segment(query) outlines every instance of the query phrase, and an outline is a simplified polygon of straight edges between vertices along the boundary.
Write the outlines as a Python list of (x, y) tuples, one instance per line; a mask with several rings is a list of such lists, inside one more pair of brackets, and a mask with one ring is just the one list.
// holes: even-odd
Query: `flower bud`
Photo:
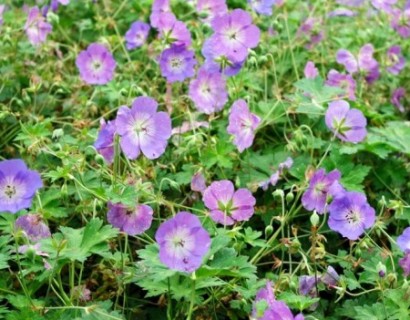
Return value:
[(282, 199), (284, 196), (284, 191), (280, 189), (276, 189), (272, 194), (274, 198)]
[(386, 274), (386, 266), (380, 262), (378, 263), (376, 268), (380, 277), (383, 278)]
[(316, 213), (316, 209), (311, 216), (310, 219), (311, 224), (315, 227), (319, 225), (320, 219), (319, 215)]
[(266, 236), (270, 236), (273, 232), (273, 227), (270, 225), (268, 225), (265, 229), (265, 234)]
[(287, 203), (291, 203), (294, 199), (294, 194), (291, 192), (290, 192), (286, 194), (286, 201)]

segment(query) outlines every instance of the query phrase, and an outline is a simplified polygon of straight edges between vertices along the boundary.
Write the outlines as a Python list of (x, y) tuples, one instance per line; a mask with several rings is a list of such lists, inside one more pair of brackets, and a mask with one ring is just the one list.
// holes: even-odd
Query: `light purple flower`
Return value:
[(387, 66), (387, 71), (391, 73), (391, 74), (398, 75), (400, 72), (405, 66), (405, 60), (401, 52), (401, 47), (399, 46), (393, 46), (388, 49), (387, 54), (387, 62), (388, 68)]
[(308, 61), (305, 66), (304, 71), (305, 78), (309, 79), (313, 79), (319, 76), (318, 70), (315, 65), (314, 62), (310, 61)]
[(52, 30), (52, 25), (45, 21), (45, 19), (42, 15), (40, 9), (36, 6), (31, 8), (30, 8), (25, 26), (24, 28), (26, 32), (29, 41), (32, 45), (36, 46), (46, 41), (47, 36)]
[(396, 8), (392, 10), (391, 17), (391, 25), (396, 32), (403, 38), (409, 38), (410, 36), (410, 8), (402, 10)]
[(403, 270), (403, 273), (405, 277), (408, 277), (410, 274), (410, 251), (407, 251), (402, 259), (399, 260), (399, 264)]
[(4, 5), (0, 5), (0, 27), (3, 23), (3, 15), (5, 11), (6, 6)]
[(356, 82), (350, 74), (342, 74), (337, 71), (333, 69), (329, 71), (327, 78), (326, 85), (334, 87), (338, 87), (346, 92), (342, 95), (344, 96), (348, 96), (349, 100), (355, 101), (356, 99), (355, 93), (356, 87)]
[(109, 120), (107, 124), (104, 119), (100, 119), (100, 130), (97, 138), (94, 144), (95, 149), (102, 155), (107, 163), (110, 164), (114, 161), (114, 137), (116, 132), (115, 123)]
[(356, 74), (354, 73), (360, 72), (364, 74), (367, 82), (370, 84), (377, 80), (379, 77), (379, 65), (377, 61), (373, 57), (374, 49), (371, 44), (366, 44), (360, 49), (357, 60), (350, 51), (344, 49), (340, 49), (337, 53), (336, 58), (337, 62), (345, 66), (346, 70), (351, 74)]
[(308, 17), (302, 24), (299, 28), (297, 32), (297, 36), (301, 37), (302, 36), (306, 37), (307, 43), (305, 47), (309, 50), (314, 48), (317, 44), (321, 42), (324, 37), (324, 32), (322, 26), (322, 22), (320, 19), (313, 17)]
[(272, 7), (276, 4), (276, 0), (248, 0), (248, 2), (254, 11), (262, 15), (272, 16)]
[(115, 122), (117, 134), (121, 135), (120, 142), (121, 149), (128, 159), (135, 159), (139, 156), (141, 151), (148, 159), (155, 159), (161, 156), (165, 151), (169, 139), (171, 135), (171, 120), (169, 114), (165, 112), (157, 112), (158, 103), (153, 98), (147, 97), (139, 97), (134, 100), (131, 110), (126, 105), (119, 108)]
[(97, 43), (91, 43), (86, 50), (80, 52), (76, 60), (76, 64), (81, 76), (82, 80), (88, 84), (97, 85), (101, 85), (105, 84), (109, 82), (113, 79), (116, 66), (116, 63), (111, 53), (104, 45)]
[(314, 290), (316, 286), (317, 280), (316, 276), (312, 275), (313, 276), (308, 276), (304, 275), (299, 277), (299, 293), (304, 296), (311, 295), (313, 290), (315, 291), (317, 290)]
[(329, 206), (329, 215), (328, 224), (330, 229), (339, 233), (343, 236), (351, 240), (356, 240), (366, 231), (364, 230), (372, 227), (375, 222), (375, 211), (368, 203), (365, 195), (358, 192), (345, 192), (342, 197), (335, 198)]
[(237, 62), (227, 56), (225, 50), (221, 50), (221, 47), (216, 45), (216, 39), (213, 37), (209, 37), (204, 43), (202, 49), (202, 53), (205, 58), (203, 68), (212, 73), (221, 73), (226, 76), (233, 76), (237, 74), (241, 69), (245, 61), (245, 58), (243, 61)]
[(226, 85), (226, 81), (222, 74), (218, 73), (210, 73), (202, 67), (198, 72), (197, 78), (191, 81), (189, 88), (189, 96), (194, 103), (196, 108), (200, 111), (206, 114), (210, 114), (222, 110), (224, 106), (228, 99), (228, 95)]
[(117, 228), (121, 231), (129, 235), (133, 236), (138, 235), (143, 233), (150, 228), (152, 222), (153, 216), (153, 211), (151, 207), (147, 205), (142, 204), (138, 205), (134, 208), (130, 208), (123, 204), (119, 203), (114, 203), (108, 202), (108, 208), (107, 219), (110, 224)]
[(341, 177), (339, 170), (334, 170), (326, 174), (326, 171), (323, 169), (318, 169), (314, 174), (310, 180), (308, 189), (304, 193), (302, 197), (302, 204), (305, 209), (311, 211), (316, 210), (318, 214), (322, 214), (326, 212), (327, 201), (329, 196), (334, 196), (333, 190), (333, 185), (339, 181)]
[[(276, 300), (272, 288), (272, 283), (269, 281), (267, 281), (266, 287), (259, 290), (256, 295), (253, 306), (252, 317), (253, 319), (262, 320), (304, 320), (302, 313), (294, 317), (288, 306), (284, 302)], [(266, 304), (266, 310), (258, 310), (257, 303), (264, 300)]]
[(252, 23), (252, 19), (249, 13), (241, 9), (237, 9), (220, 16), (215, 17), (212, 23), (212, 27), (214, 31), (214, 35), (212, 37), (214, 40), (213, 44), (216, 46), (216, 51), (222, 55), (228, 57), (228, 59), (234, 62), (243, 62), (246, 58), (248, 54), (248, 49), (254, 48), (258, 45), (260, 37), (260, 31), (258, 27)]
[(161, 14), (166, 13), (170, 13), (171, 11), (170, 4), (170, 0), (154, 0), (153, 4), (152, 5), (152, 11), (150, 17), (150, 23), (152, 27), (157, 28), (159, 23), (159, 21)]
[(49, 228), (43, 221), (40, 215), (36, 214), (29, 214), (18, 217), (15, 223), (15, 228), (23, 230), (29, 240), (36, 242), (44, 238), (50, 237), (51, 235)]
[(259, 187), (261, 187), (265, 192), (268, 188), (270, 183), (273, 187), (274, 186), (278, 183), (279, 180), (281, 175), (285, 172), (283, 171), (288, 170), (292, 167), (293, 163), (293, 159), (289, 157), (285, 160), (286, 161), (280, 163), (278, 166), (278, 170), (277, 170), (272, 174), (268, 180), (263, 181), (259, 183)]
[(325, 121), (327, 126), (337, 137), (343, 141), (348, 142), (356, 143), (360, 142), (366, 138), (367, 132), (366, 127), (367, 121), (363, 114), (360, 110), (356, 109), (350, 109), (349, 103), (343, 100), (338, 100), (330, 103), (327, 111), (325, 117)]
[(402, 101), (406, 94), (406, 92), (404, 88), (402, 87), (398, 87), (393, 93), (391, 99), (391, 103), (398, 108), (399, 111), (403, 113), (405, 112), (405, 109), (403, 105)]
[(181, 126), (177, 127), (174, 127), (172, 130), (172, 135), (181, 134), (200, 128), (200, 127), (209, 128), (209, 122), (205, 121), (184, 121)]
[(165, 43), (170, 44), (190, 46), (192, 42), (191, 36), (190, 32), (186, 26), (182, 21), (177, 20), (174, 14), (170, 13), (164, 13), (160, 15), (158, 23), (159, 37), (165, 41)]
[(199, 219), (194, 215), (188, 212), (179, 212), (172, 218), (162, 223), (155, 234), (155, 238), (159, 246), (159, 257), (161, 262), (171, 269), (190, 273), (195, 271), (201, 266), (203, 258), (208, 252), (211, 244), (211, 240), (208, 232), (203, 228)]
[(357, 13), (349, 9), (343, 8), (338, 8), (332, 11), (328, 14), (328, 17), (337, 17), (341, 16), (342, 17), (352, 17), (357, 15)]
[(130, 50), (140, 47), (145, 43), (148, 37), (150, 29), (150, 26), (146, 23), (140, 21), (136, 21), (134, 22), (133, 22), (129, 30), (127, 31), (125, 35), (126, 45), (127, 49)]
[(181, 82), (188, 78), (194, 76), (195, 72), (194, 68), (196, 63), (195, 55), (193, 51), (186, 49), (186, 45), (173, 45), (169, 48), (164, 50), (161, 55), (160, 60), (160, 65), (162, 76), (166, 78), (169, 83), (177, 82)]
[(203, 192), (203, 200), (205, 205), (210, 211), (210, 215), (213, 220), (224, 225), (232, 225), (239, 221), (248, 221), (254, 212), (254, 205), (256, 204), (256, 200), (248, 189), (242, 188), (235, 191), (233, 183), (229, 180), (215, 181)]
[(206, 184), (206, 180), (202, 173), (200, 172), (198, 172), (194, 174), (191, 181), (191, 190), (198, 192), (203, 193), (207, 187)]
[(353, 7), (359, 7), (363, 4), (365, 0), (336, 0), (336, 3), (343, 5), (345, 5)]
[(402, 251), (405, 252), (410, 251), (410, 227), (407, 227), (397, 239), (397, 244)]
[(11, 160), (5, 160), (0, 162), (0, 212), (6, 212), (15, 213), (22, 209), (31, 208), (32, 200), (37, 190), (43, 186), (41, 178), (38, 172), (29, 170), (24, 162), (19, 159), (13, 159)]
[(197, 8), (197, 11), (201, 17), (205, 15), (205, 17), (204, 21), (208, 22), (212, 22), (212, 21), (216, 16), (225, 14), (228, 12), (228, 8), (226, 4), (226, 0), (198, 0), (196, 8)]
[(261, 121), (261, 119), (256, 115), (250, 112), (249, 108), (245, 100), (239, 99), (233, 103), (230, 111), (229, 118), (229, 123), (227, 129), (228, 133), (234, 136), (234, 143), (237, 147), (240, 153), (246, 149), (252, 146), (255, 135), (255, 131)]
[(91, 300), (91, 291), (85, 286), (87, 285), (77, 285), (79, 286), (74, 286), (70, 291), (71, 297), (78, 300), (82, 302), (86, 302)]
[(392, 11), (392, 7), (395, 3), (396, 5), (397, 0), (371, 0), (371, 3), (373, 7), (380, 11), (386, 12), (387, 13), (391, 13)]
[(327, 270), (321, 277), (321, 281), (329, 287), (331, 288), (337, 285), (338, 282), (340, 277), (339, 276), (335, 269), (331, 266), (328, 266)]

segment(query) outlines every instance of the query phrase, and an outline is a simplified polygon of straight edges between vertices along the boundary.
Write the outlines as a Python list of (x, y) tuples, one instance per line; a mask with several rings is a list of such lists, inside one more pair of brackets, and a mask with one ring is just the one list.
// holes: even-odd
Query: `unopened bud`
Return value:
[(376, 268), (380, 277), (383, 277), (381, 278), (385, 277), (386, 273), (386, 266), (380, 262), (377, 264), (377, 268)]
[(291, 203), (294, 199), (294, 194), (291, 192), (290, 192), (286, 194), (286, 201), (287, 203)]
[(270, 225), (268, 225), (265, 229), (265, 234), (266, 236), (270, 236), (273, 232), (273, 227)]
[(312, 225), (313, 226), (315, 227), (319, 225), (320, 219), (319, 215), (318, 215), (315, 210), (312, 215), (310, 217), (310, 221)]
[(276, 189), (272, 194), (274, 198), (280, 198), (280, 199), (284, 197), (284, 191), (280, 189)]

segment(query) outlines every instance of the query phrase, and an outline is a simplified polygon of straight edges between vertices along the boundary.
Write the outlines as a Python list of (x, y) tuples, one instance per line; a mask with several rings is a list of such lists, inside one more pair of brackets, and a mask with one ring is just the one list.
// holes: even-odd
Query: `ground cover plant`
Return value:
[(0, 318), (9, 319), (299, 319), (409, 319), (410, 276), (410, 144), (408, 54), (410, 47), (410, 1), (394, 0), (137, 0), (40, 0), (36, 1), (2, 0), (0, 12)]

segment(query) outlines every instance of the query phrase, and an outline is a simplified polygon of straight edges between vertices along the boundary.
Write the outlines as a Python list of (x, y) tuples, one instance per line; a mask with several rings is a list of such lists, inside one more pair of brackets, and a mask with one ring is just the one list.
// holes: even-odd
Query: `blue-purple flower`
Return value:
[(214, 33), (212, 37), (214, 40), (213, 44), (216, 46), (216, 51), (234, 62), (241, 62), (245, 60), (248, 55), (248, 50), (254, 48), (258, 45), (260, 37), (260, 31), (258, 27), (252, 23), (252, 19), (249, 13), (241, 9), (235, 9), (235, 10), (220, 16), (215, 17), (212, 22), (212, 26)]
[(164, 13), (160, 15), (157, 27), (159, 31), (159, 37), (165, 41), (165, 43), (170, 44), (190, 46), (192, 41), (190, 32), (186, 26), (184, 22), (177, 20), (174, 14), (170, 13)]
[(391, 103), (395, 106), (396, 106), (399, 111), (403, 113), (405, 112), (405, 109), (402, 101), (405, 97), (406, 93), (406, 90), (402, 87), (400, 87), (395, 90), (394, 91), (391, 98)]
[(326, 113), (325, 117), (325, 121), (327, 126), (337, 137), (343, 141), (348, 142), (356, 143), (360, 142), (366, 138), (367, 132), (366, 127), (367, 121), (363, 114), (360, 110), (356, 109), (350, 109), (350, 105), (346, 101), (342, 100), (337, 100), (329, 103), (329, 107)]
[(410, 227), (407, 227), (397, 239), (397, 244), (399, 247), (403, 252), (410, 251)]
[(125, 35), (126, 45), (127, 49), (130, 50), (140, 47), (145, 43), (148, 37), (150, 29), (150, 26), (146, 23), (140, 21), (136, 21), (134, 22), (133, 22), (129, 30), (127, 31)]
[(272, 16), (272, 7), (276, 4), (277, 0), (248, 0), (248, 2), (254, 11), (262, 15)]
[(259, 187), (261, 187), (265, 192), (268, 188), (270, 183), (273, 187), (274, 186), (278, 183), (279, 180), (281, 175), (286, 171), (284, 170), (288, 170), (292, 167), (293, 163), (293, 159), (289, 156), (285, 161), (282, 162), (278, 165), (278, 169), (270, 176), (268, 180), (263, 181), (259, 183)]
[(206, 185), (206, 180), (202, 173), (200, 172), (198, 172), (194, 174), (191, 180), (191, 190), (202, 193), (206, 190), (207, 186)]
[(204, 21), (208, 22), (212, 22), (213, 19), (217, 16), (226, 14), (228, 12), (228, 8), (226, 4), (226, 0), (198, 0), (196, 8), (201, 17), (204, 17)]
[(36, 6), (31, 8), (30, 8), (26, 22), (24, 28), (30, 43), (35, 46), (36, 46), (46, 41), (47, 36), (52, 30), (52, 25), (46, 22), (39, 8)]
[(159, 246), (159, 257), (161, 262), (171, 269), (189, 273), (193, 272), (198, 269), (201, 265), (204, 257), (208, 252), (211, 244), (211, 240), (209, 234), (202, 226), (198, 217), (188, 212), (179, 212), (172, 218), (162, 223), (155, 234), (155, 238)]
[(160, 60), (160, 67), (162, 76), (166, 78), (169, 83), (177, 82), (181, 82), (188, 78), (193, 77), (195, 73), (194, 66), (195, 68), (196, 62), (195, 55), (193, 51), (187, 49), (185, 45), (173, 45), (169, 48), (164, 50), (161, 55)]
[(392, 9), (391, 18), (391, 25), (396, 32), (403, 38), (409, 38), (410, 36), (410, 8), (402, 10), (397, 8)]
[(398, 75), (400, 72), (405, 66), (405, 59), (402, 54), (401, 51), (401, 47), (396, 45), (397, 46), (392, 46), (388, 49), (387, 54), (387, 71), (391, 73), (391, 74)]
[(210, 211), (210, 215), (213, 220), (224, 225), (232, 225), (239, 221), (248, 221), (254, 212), (254, 205), (256, 204), (256, 200), (248, 189), (242, 188), (235, 191), (233, 183), (230, 180), (214, 181), (203, 193), (203, 200), (205, 205)]
[(306, 38), (306, 42), (307, 42), (305, 47), (309, 50), (314, 48), (317, 44), (321, 42), (324, 37), (324, 32), (322, 26), (323, 25), (321, 20), (317, 18), (313, 17), (308, 17), (302, 24), (299, 28), (297, 32), (297, 36)]
[(80, 52), (76, 60), (76, 64), (81, 76), (82, 80), (88, 84), (98, 85), (102, 85), (108, 83), (113, 79), (116, 66), (116, 63), (111, 53), (104, 45), (97, 43), (91, 43), (86, 50)]
[(227, 130), (228, 133), (234, 136), (234, 143), (237, 147), (240, 153), (246, 149), (252, 146), (255, 135), (255, 131), (261, 121), (261, 119), (256, 115), (250, 112), (249, 108), (245, 100), (239, 99), (233, 103), (230, 111), (229, 118), (229, 122)]
[(39, 214), (29, 214), (18, 217), (15, 224), (16, 229), (21, 229), (25, 234), (30, 241), (36, 242), (44, 238), (50, 237), (51, 235), (49, 228), (44, 222)]
[(355, 93), (356, 89), (356, 82), (350, 74), (343, 74), (333, 69), (329, 71), (327, 78), (326, 85), (334, 87), (338, 87), (344, 91), (344, 93), (341, 98), (344, 97), (348, 97), (349, 100), (355, 101), (356, 99)]
[(102, 118), (100, 121), (100, 130), (97, 138), (94, 144), (95, 149), (102, 155), (107, 163), (110, 164), (114, 161), (114, 139), (116, 131), (115, 124), (113, 121), (104, 122), (106, 121)]
[(365, 44), (360, 50), (357, 58), (349, 51), (344, 49), (340, 49), (337, 53), (336, 59), (338, 63), (342, 64), (350, 74), (354, 74), (360, 72), (364, 74), (366, 81), (370, 84), (377, 80), (379, 77), (379, 65), (377, 61), (373, 57), (374, 49), (371, 44)]
[(375, 211), (368, 203), (365, 195), (358, 192), (346, 192), (340, 197), (335, 198), (329, 206), (329, 217), (328, 224), (330, 229), (339, 233), (343, 236), (351, 240), (356, 240), (364, 233), (366, 229), (371, 228), (375, 222)]
[(324, 169), (320, 169), (315, 172), (310, 180), (308, 189), (304, 193), (302, 197), (302, 204), (305, 209), (311, 211), (316, 210), (318, 214), (322, 214), (326, 212), (328, 199), (331, 196), (335, 196), (335, 192), (340, 190), (339, 186), (339, 182), (341, 175), (338, 170), (334, 170), (326, 174), (326, 171)]
[(155, 159), (161, 156), (165, 151), (169, 139), (171, 135), (171, 119), (168, 113), (164, 112), (157, 112), (158, 103), (152, 97), (138, 97), (133, 101), (131, 109), (125, 106), (119, 108), (115, 122), (116, 127), (116, 131), (120, 136), (120, 147), (128, 159), (135, 159), (139, 156), (141, 152), (149, 159)]
[(150, 17), (150, 23), (152, 27), (157, 28), (159, 23), (160, 16), (164, 13), (170, 13), (171, 11), (170, 4), (170, 0), (154, 0), (152, 6), (152, 11)]
[(150, 228), (152, 222), (153, 216), (153, 211), (151, 207), (147, 205), (141, 204), (138, 205), (134, 208), (130, 208), (123, 204), (119, 203), (114, 203), (108, 202), (108, 210), (107, 217), (108, 222), (121, 231), (129, 235), (135, 236), (143, 233)]
[(201, 68), (198, 72), (196, 79), (192, 80), (189, 87), (189, 96), (194, 103), (196, 108), (200, 111), (206, 114), (210, 114), (222, 110), (224, 106), (228, 99), (228, 95), (226, 85), (226, 81), (222, 74), (218, 73), (212, 73), (203, 68)]
[(6, 212), (15, 213), (22, 209), (31, 208), (32, 200), (37, 190), (43, 186), (41, 178), (38, 172), (29, 170), (24, 162), (19, 159), (13, 159), (11, 160), (5, 160), (0, 162), (0, 212)]
[(309, 79), (313, 79), (319, 76), (318, 70), (315, 65), (314, 62), (310, 61), (308, 61), (305, 66), (304, 71), (305, 78)]
[(391, 13), (393, 8), (393, 5), (396, 4), (397, 0), (371, 0), (371, 3), (373, 7), (380, 11), (382, 11), (386, 13)]

